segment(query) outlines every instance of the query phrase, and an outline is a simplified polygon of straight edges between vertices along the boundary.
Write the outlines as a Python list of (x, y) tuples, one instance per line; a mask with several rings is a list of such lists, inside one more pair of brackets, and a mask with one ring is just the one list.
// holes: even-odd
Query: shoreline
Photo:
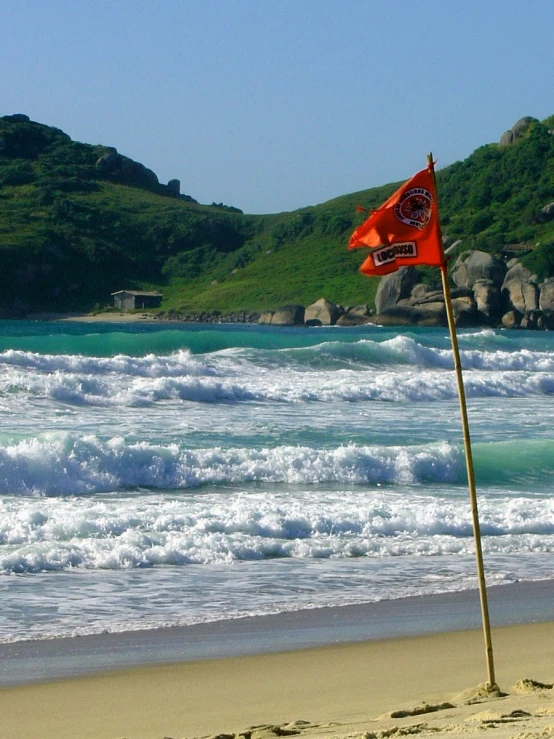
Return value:
[(211, 736), (228, 739), (271, 739), (292, 734), (307, 739), (376, 739), (411, 734), (430, 739), (443, 730), (450, 739), (480, 737), (485, 730), (494, 729), (494, 739), (513, 737), (545, 739), (554, 735), (554, 622), (494, 628), (493, 633), (498, 682), (502, 692), (486, 692), (482, 686), (486, 673), (480, 630), (470, 630), (319, 647), (277, 653), (159, 665), (0, 689), (3, 739), (114, 739), (121, 736), (130, 739), (173, 739)]
[[(19, 685), (174, 663), (183, 663), (299, 651), (330, 646), (444, 634), (482, 628), (478, 590), (465, 591), (349, 605), (319, 608), (207, 622), (193, 625), (27, 641), (0, 644), (0, 688)], [(492, 627), (500, 627), (554, 621), (554, 580), (542, 580), (492, 586), (487, 589)]]

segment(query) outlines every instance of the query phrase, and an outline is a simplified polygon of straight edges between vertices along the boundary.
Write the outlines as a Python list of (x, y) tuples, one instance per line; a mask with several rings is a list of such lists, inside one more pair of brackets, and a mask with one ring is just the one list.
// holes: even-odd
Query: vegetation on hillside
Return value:
[[(221, 204), (199, 205), (193, 198), (159, 182), (153, 172), (115, 153), (114, 149), (75, 142), (58, 129), (29, 121), (25, 116), (0, 117), (0, 306), (6, 314), (36, 310), (86, 310), (110, 303), (110, 293), (120, 289), (161, 289), (164, 295), (163, 310), (261, 311), (291, 302), (308, 304), (323, 296), (342, 304), (372, 303), (379, 279), (363, 278), (357, 270), (363, 255), (346, 251), (349, 234), (363, 219), (354, 206), (376, 207), (395, 190), (399, 182), (340, 197), (326, 203), (293, 212), (262, 216), (244, 215), (238, 208)], [(488, 145), (437, 173), (443, 231), (450, 243), (460, 241), (455, 253), (472, 247), (508, 255), (510, 245), (526, 244), (528, 265), (542, 277), (554, 274), (554, 219), (540, 212), (554, 197), (554, 116), (544, 122), (533, 121), (511, 146)], [(105, 165), (118, 157), (117, 168)]]

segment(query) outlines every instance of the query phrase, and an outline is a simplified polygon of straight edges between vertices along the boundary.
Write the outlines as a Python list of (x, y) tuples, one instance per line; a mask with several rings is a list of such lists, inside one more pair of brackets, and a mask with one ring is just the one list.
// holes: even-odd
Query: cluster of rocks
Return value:
[[(485, 252), (473, 250), (465, 252), (458, 258), (450, 272), (450, 276), (455, 286), (451, 291), (453, 312), (458, 327), (477, 327), (481, 326), (554, 330), (554, 277), (541, 283), (515, 258), (506, 262)], [(444, 296), (441, 285), (432, 286), (419, 282), (418, 269), (406, 267), (381, 278), (376, 297), (376, 311), (373, 316), (368, 305), (340, 306), (324, 298), (307, 307), (297, 304), (286, 305), (276, 310), (259, 314), (258, 323), (283, 326), (323, 326), (328, 325), (353, 326), (369, 323), (380, 325), (413, 326), (448, 326)]]
[(161, 312), (152, 316), (155, 320), (170, 320), (182, 322), (193, 323), (257, 323), (260, 315), (261, 314), (244, 311), (239, 311), (228, 314), (224, 314), (218, 311), (191, 312), (183, 313), (171, 310)]
[(96, 162), (95, 167), (102, 176), (122, 184), (147, 189), (157, 193), (192, 202), (198, 202), (190, 196), (181, 194), (180, 189), (181, 185), (179, 179), (170, 179), (166, 186), (160, 183), (156, 174), (139, 162), (118, 153), (116, 148), (110, 147)]
[[(485, 252), (473, 250), (465, 252), (458, 258), (450, 272), (450, 276), (456, 287), (452, 291), (452, 303), (456, 325), (463, 327), (478, 326), (502, 326), (507, 328), (554, 329), (554, 277), (540, 283), (536, 277), (516, 259), (505, 262)], [(376, 315), (371, 317), (371, 322), (381, 325), (447, 326), (447, 322), (444, 297), (441, 289), (418, 282), (418, 272), (413, 268), (404, 268), (381, 279), (376, 298)]]
[(285, 326), (327, 326), (331, 325), (348, 326), (362, 325), (370, 320), (371, 313), (370, 308), (366, 305), (346, 306), (338, 305), (324, 298), (322, 298), (307, 307), (297, 304), (286, 305), (274, 311), (265, 311), (259, 316), (258, 323)]

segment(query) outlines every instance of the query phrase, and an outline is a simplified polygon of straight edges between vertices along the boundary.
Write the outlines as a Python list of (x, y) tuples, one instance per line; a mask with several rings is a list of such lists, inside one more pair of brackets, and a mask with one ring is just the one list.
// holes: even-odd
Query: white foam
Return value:
[[(401, 496), (395, 493), (346, 490), (314, 496), (309, 490), (287, 495), (271, 492), (152, 497), (137, 494), (133, 498), (71, 499), (4, 499), (0, 506), (0, 572), (9, 573), (65, 570), (73, 568), (119, 570), (165, 565), (178, 566), (280, 558), (309, 559), (365, 557), (376, 558), (473, 554), (471, 511), (465, 495), (455, 499), (438, 499), (427, 492)], [(502, 554), (554, 551), (554, 503), (549, 498), (531, 499), (522, 496), (506, 500), (490, 498), (481, 501), (482, 531), (487, 552)]]

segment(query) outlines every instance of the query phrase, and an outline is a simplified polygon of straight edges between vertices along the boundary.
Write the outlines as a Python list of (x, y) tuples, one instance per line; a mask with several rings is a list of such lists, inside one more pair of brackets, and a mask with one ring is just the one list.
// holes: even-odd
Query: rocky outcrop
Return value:
[[(457, 286), (451, 290), (453, 316), (456, 327), (499, 326), (510, 328), (554, 330), (554, 277), (538, 285), (536, 276), (516, 259), (511, 259), (507, 264), (492, 255), (478, 251), (471, 251), (460, 256), (453, 268)], [(376, 299), (377, 312), (373, 315), (367, 305), (343, 307), (325, 298), (320, 299), (305, 309), (298, 305), (291, 305), (261, 314), (258, 322), (264, 324), (296, 326), (356, 326), (368, 323), (384, 326), (411, 326), (444, 327), (448, 325), (443, 289), (417, 281), (418, 271), (412, 268), (403, 268), (381, 278)]]
[(480, 280), (489, 280), (496, 284), (501, 284), (504, 278), (506, 271), (506, 264), (499, 259), (488, 253), (477, 250), (470, 250), (465, 252), (457, 259), (451, 272), (451, 278), (458, 287), (473, 287), (474, 283)]
[(504, 328), (518, 328), (521, 323), (522, 315), (519, 311), (515, 310), (510, 310), (505, 313), (502, 317), (501, 323)]
[(138, 162), (133, 160), (118, 153), (116, 149), (111, 149), (96, 161), (96, 167), (103, 176), (108, 177), (120, 183), (136, 187), (143, 187), (149, 189), (154, 189), (160, 184), (155, 173)]
[(499, 145), (504, 146), (511, 145), (520, 137), (524, 134), (532, 123), (537, 122), (537, 119), (529, 116), (526, 116), (518, 121), (514, 126), (503, 134), (499, 141)]
[(520, 278), (515, 278), (503, 283), (501, 297), (505, 311), (516, 310), (523, 314), (539, 309), (539, 291), (537, 285)]
[(339, 317), (335, 325), (349, 327), (361, 325), (368, 323), (371, 316), (371, 312), (370, 307), (364, 304), (362, 305), (351, 306), (346, 308), (344, 314)]
[(290, 304), (282, 307), (274, 311), (267, 311), (262, 313), (258, 319), (258, 323), (285, 326), (289, 326), (304, 325), (304, 314), (305, 310), (303, 306), (296, 304)]
[(461, 328), (474, 326), (479, 323), (477, 313), (477, 306), (475, 301), (472, 296), (463, 296), (452, 299), (452, 306), (455, 323), (455, 325)]
[(536, 281), (536, 275), (534, 275), (516, 259), (511, 259), (506, 265), (508, 269), (505, 275), (502, 287), (509, 281), (513, 279), (520, 279), (524, 281)]
[(550, 278), (541, 284), (540, 288), (539, 305), (540, 310), (546, 313), (554, 313), (554, 278)]
[[(515, 258), (506, 263), (493, 255), (476, 250), (464, 253), (457, 259), (451, 272), (451, 276), (457, 287), (451, 290), (452, 304), (455, 323), (460, 327), (483, 326), (537, 329), (548, 329), (554, 322), (554, 277), (538, 286), (536, 276)], [(417, 272), (399, 271), (382, 278), (379, 288), (376, 314), (369, 318), (369, 322), (381, 325), (402, 325), (447, 326), (443, 292), (423, 283), (414, 282)]]
[(376, 305), (376, 313), (381, 314), (387, 309), (396, 305), (399, 300), (409, 297), (413, 288), (417, 281), (417, 272), (414, 268), (408, 267), (403, 267), (394, 272), (381, 278), (378, 288), (375, 301)]
[(496, 286), (492, 280), (486, 280), (482, 279), (475, 282), (473, 286), (473, 292), (477, 313), (486, 318), (485, 323), (492, 325), (497, 325), (502, 313), (501, 302), (501, 292), (498, 286)]
[(180, 196), (180, 179), (170, 179), (167, 184), (167, 188), (170, 193), (176, 197)]
[(321, 298), (313, 304), (307, 307), (304, 314), (304, 323), (309, 326), (335, 325), (343, 311), (335, 304), (325, 298)]
[(443, 327), (447, 325), (445, 302), (430, 302), (423, 305), (415, 305), (406, 303), (389, 307), (382, 312), (370, 317), (369, 322), (377, 325), (388, 326), (396, 325), (397, 326), (432, 326)]

